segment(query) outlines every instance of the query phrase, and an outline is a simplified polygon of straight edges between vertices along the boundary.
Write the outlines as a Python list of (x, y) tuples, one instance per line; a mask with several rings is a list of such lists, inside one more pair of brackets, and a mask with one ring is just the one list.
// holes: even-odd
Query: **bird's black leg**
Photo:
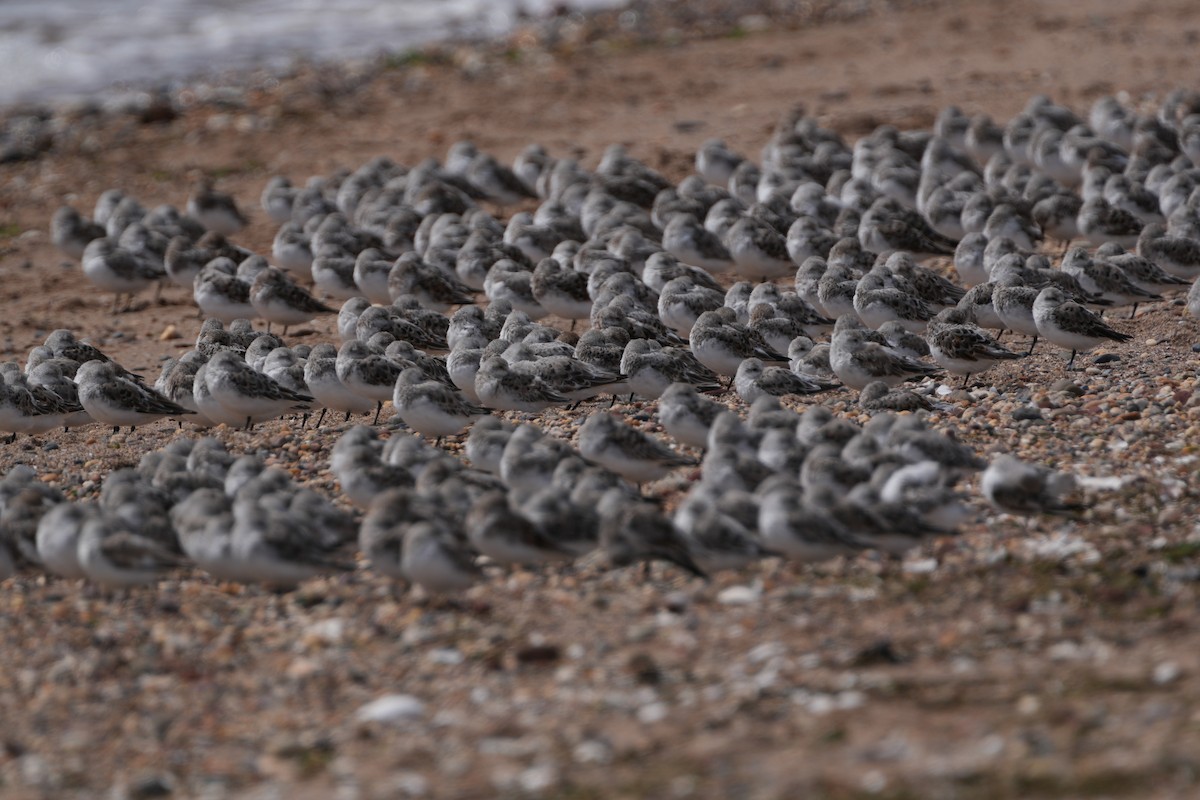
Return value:
[(1071, 352), (1071, 355), (1066, 368), (1069, 372), (1072, 368), (1074, 359), (1076, 356), (1076, 351), (1073, 349)]
[(377, 408), (372, 425), (377, 425), (378, 423), (382, 407), (382, 402), (377, 402)]
[(326, 408), (322, 408), (317, 421), (314, 428), (320, 428), (322, 422), (326, 412)]
[(1132, 308), (1129, 318), (1131, 320), (1135, 317), (1138, 306), (1138, 303), (1135, 303)]
[(1025, 356), (1030, 356), (1034, 350), (1038, 340), (1038, 336), (1034, 336), (1029, 348)]

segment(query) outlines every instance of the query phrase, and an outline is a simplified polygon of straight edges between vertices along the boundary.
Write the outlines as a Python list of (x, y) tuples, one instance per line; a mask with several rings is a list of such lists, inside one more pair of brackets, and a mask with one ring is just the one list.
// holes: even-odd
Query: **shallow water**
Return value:
[[(361, 58), (449, 36), (489, 36), (511, 29), (521, 11), (538, 16), (564, 3), (554, 0), (152, 0), (0, 0), (0, 59), (6, 67), (0, 86), (0, 104), (61, 101), (79, 98), (121, 84), (158, 86), (186, 77), (255, 67), (282, 68), (299, 58), (318, 60)], [(621, 0), (572, 0), (564, 5), (585, 9), (620, 5)]]

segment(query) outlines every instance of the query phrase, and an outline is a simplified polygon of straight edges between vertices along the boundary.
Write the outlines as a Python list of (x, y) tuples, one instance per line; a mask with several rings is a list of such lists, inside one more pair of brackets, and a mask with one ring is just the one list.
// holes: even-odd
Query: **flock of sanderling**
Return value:
[[(260, 205), (279, 226), (269, 259), (230, 242), (248, 222), (232, 198), (202, 183), (182, 213), (167, 205), (148, 210), (118, 189), (101, 194), (91, 220), (62, 207), (52, 221), (52, 239), (120, 309), (153, 285), (189, 286), (205, 321), (193, 349), (167, 362), (153, 387), (68, 331), (55, 331), (26, 361), (0, 366), (0, 430), (24, 434), (97, 423), (117, 428), (169, 417), (191, 425), (243, 427), (289, 414), (380, 414), (389, 401), (402, 425), (433, 441), (354, 426), (334, 446), (330, 467), (362, 522), (253, 456), (234, 457), (215, 439), (180, 439), (105, 479), (98, 501), (69, 503), (23, 466), (0, 481), (0, 577), (24, 565), (117, 586), (147, 582), (187, 562), (226, 580), (291, 585), (317, 574), (354, 568), (356, 547), (376, 570), (440, 593), (460, 591), (493, 567), (573, 560), (599, 550), (613, 566), (661, 558), (699, 576), (771, 556), (814, 561), (871, 549), (897, 557), (927, 538), (953, 535), (968, 512), (959, 482), (981, 470), (980, 490), (999, 509), (1020, 514), (1073, 512), (1071, 476), (1001, 455), (988, 464), (951, 436), (926, 427), (941, 373), (970, 378), (1047, 343), (1075, 355), (1131, 338), (1102, 313), (1187, 290), (1190, 314), (1200, 309), (1200, 94), (1179, 91), (1149, 115), (1102, 98), (1085, 119), (1039, 96), (1005, 126), (947, 107), (930, 132), (881, 127), (852, 146), (799, 111), (782, 121), (756, 163), (714, 139), (696, 152), (695, 173), (675, 185), (618, 146), (609, 147), (594, 172), (533, 144), (508, 167), (466, 142), (410, 169), (380, 157), (357, 169), (296, 186), (281, 176), (267, 182)], [(625, 393), (656, 401), (661, 426), (684, 450), (645, 433), (607, 407), (585, 413), (575, 447), (541, 430), (533, 416), (547, 409)], [(778, 399), (838, 388), (854, 389), (873, 420), (862, 427), (816, 404), (796, 413)], [(699, 477), (670, 515), (641, 494), (641, 486), (697, 465)], [(335, 312), (340, 344), (286, 346), (286, 329)], [(728, 389), (750, 405), (746, 420), (707, 396)], [(435, 443), (468, 430), (465, 465)], [(956, 281), (922, 263), (937, 255), (952, 258)], [(1003, 330), (1030, 338), (1028, 349), (1000, 344)], [(535, 206), (499, 222), (490, 207)], [(526, 421), (514, 426), (493, 411), (524, 412)]]

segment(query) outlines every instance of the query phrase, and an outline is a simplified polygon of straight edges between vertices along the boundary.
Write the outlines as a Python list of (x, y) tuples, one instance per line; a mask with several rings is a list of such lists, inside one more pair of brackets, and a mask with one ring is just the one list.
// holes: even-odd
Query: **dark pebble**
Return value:
[(662, 674), (653, 658), (645, 652), (635, 654), (630, 657), (627, 665), (629, 670), (638, 682), (645, 685), (658, 685), (662, 680)]
[(883, 639), (865, 647), (856, 654), (853, 662), (855, 666), (866, 666), (902, 663), (905, 659), (894, 650), (892, 643), (889, 639)]
[(1018, 421), (1029, 420), (1040, 420), (1044, 419), (1042, 412), (1037, 406), (1022, 406), (1013, 411), (1013, 419)]
[(1120, 361), (1120, 356), (1114, 353), (1106, 353), (1096, 357), (1093, 362), (1097, 364), (1102, 364)]
[(59, 449), (60, 445), (56, 442), (52, 441), (48, 441), (42, 445), (43, 451), (48, 452), (54, 451)]
[(530, 645), (518, 649), (515, 654), (517, 662), (525, 664), (548, 664), (557, 661), (560, 657), (560, 649), (554, 645)]
[(1195, 352), (1200, 352), (1200, 342), (1196, 342), (1192, 347), (1192, 351)]
[(137, 780), (129, 789), (129, 797), (138, 800), (147, 800), (151, 798), (169, 797), (174, 792), (169, 778), (161, 776), (149, 776)]
[(1084, 389), (1074, 382), (1066, 378), (1055, 381), (1050, 387), (1051, 391), (1058, 392), (1064, 392), (1077, 397), (1084, 395)]

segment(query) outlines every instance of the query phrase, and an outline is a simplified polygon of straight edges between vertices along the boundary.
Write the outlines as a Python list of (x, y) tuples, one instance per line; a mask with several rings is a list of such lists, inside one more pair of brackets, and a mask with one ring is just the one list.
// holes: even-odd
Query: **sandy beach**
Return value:
[[(808, 568), (773, 561), (702, 584), (662, 568), (647, 582), (638, 570), (515, 571), (470, 590), (457, 610), (420, 602), (366, 569), (284, 594), (218, 583), (195, 571), (119, 598), (77, 583), (28, 574), (0, 584), (0, 798), (381, 798), (396, 797), (914, 798), (1189, 797), (1200, 780), (1200, 490), (1195, 468), (1200, 446), (1200, 324), (1171, 298), (1113, 322), (1134, 340), (1097, 350), (1070, 376), (1052, 348), (996, 368), (933, 420), (985, 454), (1002, 452), (1110, 481), (1081, 519), (1023, 522), (979, 506), (961, 537), (931, 545), (890, 571), (868, 557)], [(383, 154), (411, 166), (465, 138), (506, 160), (531, 141), (592, 166), (613, 142), (676, 181), (691, 173), (696, 147), (714, 136), (755, 157), (781, 116), (799, 104), (850, 141), (882, 124), (926, 129), (946, 104), (1005, 120), (1039, 92), (1084, 113), (1096, 98), (1121, 91), (1134, 106), (1194, 83), (1200, 7), (1186, 1), (930, 1), (729, 10), (721, 3), (647, 5), (634, 14), (538, 25), (490, 46), (431, 46), (367, 68), (308, 67), (235, 85), (200, 85), (138, 112), (59, 113), (43, 125), (52, 142), (37, 157), (0, 164), (0, 351), (20, 360), (53, 329), (69, 327), (152, 380), (163, 358), (190, 347), (201, 325), (189, 292), (175, 288), (120, 315), (49, 242), (49, 218), (65, 202), (88, 211), (103, 190), (117, 186), (149, 205), (184, 204), (195, 175), (207, 173), (254, 214), (237, 243), (268, 254), (276, 228), (256, 204), (268, 177), (330, 174)], [(98, 426), (0, 445), (0, 472), (25, 462), (72, 498), (93, 495), (107, 473), (184, 434), (165, 421), (112, 436)], [(261, 451), (303, 483), (337, 498), (327, 454), (344, 428), (279, 421), (217, 434), (233, 451)], [(400, 693), (420, 702), (399, 724), (362, 723), (355, 713), (373, 699)], [(333, 316), (293, 329), (288, 342), (336, 341)], [(585, 410), (545, 412), (540, 425), (570, 440)], [(650, 402), (617, 406), (646, 430), (661, 433)], [(831, 409), (863, 421), (848, 391), (822, 397)], [(668, 496), (696, 477), (681, 473), (658, 490)], [(1013, 420), (1014, 410), (1037, 405), (1042, 419)]]

